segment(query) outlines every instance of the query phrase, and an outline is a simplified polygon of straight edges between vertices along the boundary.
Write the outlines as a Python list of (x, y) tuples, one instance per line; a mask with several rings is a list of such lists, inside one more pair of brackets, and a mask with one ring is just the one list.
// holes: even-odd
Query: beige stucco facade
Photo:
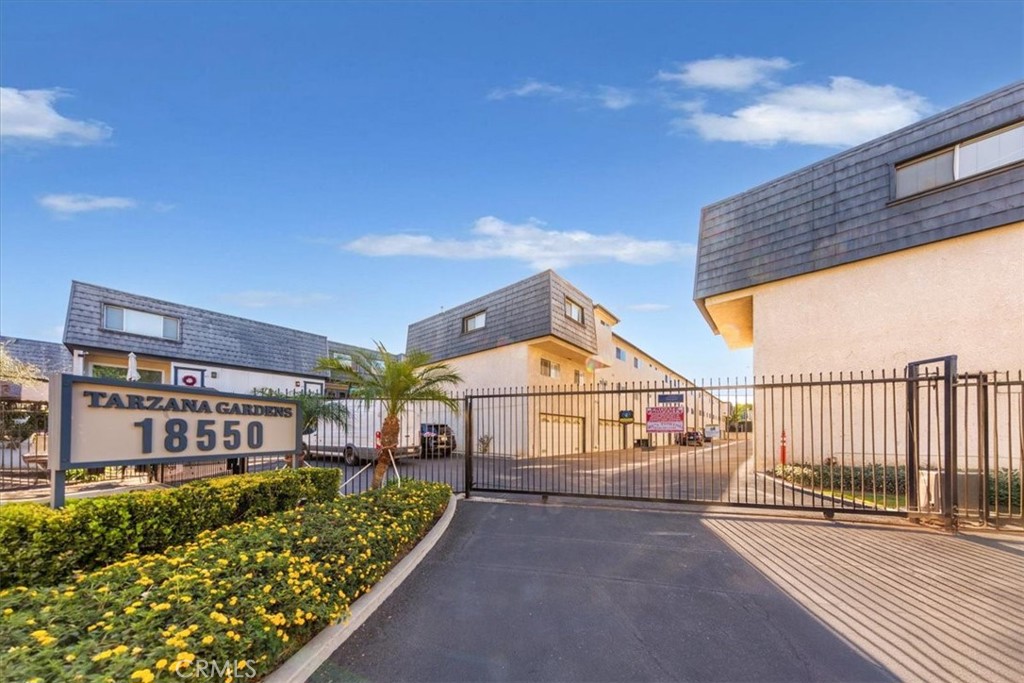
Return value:
[(961, 371), (1024, 369), (1024, 223), (1017, 223), (706, 299), (705, 305), (720, 332), (731, 348), (754, 346), (754, 370), (756, 377), (820, 372), (902, 370), (911, 361), (956, 354)]

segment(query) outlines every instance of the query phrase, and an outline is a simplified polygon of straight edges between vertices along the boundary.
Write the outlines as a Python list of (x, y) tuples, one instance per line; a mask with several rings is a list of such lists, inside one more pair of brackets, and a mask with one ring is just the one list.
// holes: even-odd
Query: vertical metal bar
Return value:
[(464, 398), (466, 419), (465, 430), (465, 447), (464, 480), (465, 498), (470, 499), (473, 481), (473, 449), (474, 444), (473, 440), (474, 436), (473, 431), (473, 398), (470, 394)]
[(977, 395), (977, 414), (979, 461), (982, 476), (980, 485), (981, 507), (981, 520), (983, 525), (988, 526), (990, 512), (989, 505), (988, 488), (990, 475), (989, 450), (989, 420), (988, 397), (988, 373), (982, 372), (978, 374)]
[(956, 392), (957, 370), (957, 356), (950, 356), (945, 359), (944, 365), (945, 377), (944, 384), (945, 406), (945, 428), (944, 432), (946, 451), (945, 455), (946, 475), (944, 483), (944, 500), (949, 501), (947, 509), (943, 511), (948, 523), (951, 527), (958, 516), (958, 493), (957, 478), (958, 474), (957, 441), (957, 397)]
[(919, 444), (917, 439), (918, 425), (917, 415), (918, 411), (917, 381), (918, 369), (916, 364), (908, 364), (906, 370), (906, 471), (907, 506), (909, 510), (920, 510), (918, 491), (918, 467), (917, 456)]

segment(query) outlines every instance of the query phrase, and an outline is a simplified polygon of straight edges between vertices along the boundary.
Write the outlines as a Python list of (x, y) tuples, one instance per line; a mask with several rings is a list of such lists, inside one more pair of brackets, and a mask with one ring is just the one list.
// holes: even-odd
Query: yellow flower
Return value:
[(6, 608), (2, 611), (5, 616), (13, 613), (13, 609), (11, 608)]
[(155, 675), (148, 669), (141, 669), (143, 670), (138, 670), (132, 673), (131, 680), (135, 680), (137, 679), (143, 683), (150, 683), (155, 680)]
[(123, 654), (129, 650), (128, 646), (122, 645), (117, 645), (113, 650), (113, 654), (118, 655)]
[(195, 658), (195, 654), (188, 652), (179, 652), (175, 658), (179, 661), (192, 662)]
[(207, 645), (211, 644), (214, 640), (214, 636), (210, 635), (206, 635), (202, 640), (202, 644)]
[(94, 662), (103, 660), (109, 658), (113, 654), (112, 650), (105, 650), (93, 656), (90, 660)]
[(158, 670), (162, 670), (166, 667), (168, 662), (167, 659), (163, 658), (159, 660), (158, 661), (155, 665)]

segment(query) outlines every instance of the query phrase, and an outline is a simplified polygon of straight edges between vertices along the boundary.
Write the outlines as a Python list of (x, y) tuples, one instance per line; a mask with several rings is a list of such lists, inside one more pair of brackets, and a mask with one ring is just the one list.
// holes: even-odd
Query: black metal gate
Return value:
[(936, 518), (949, 526), (962, 520), (1021, 525), (1022, 423), (1024, 419), (1020, 372), (1015, 380), (1007, 373), (957, 375), (955, 357), (913, 363), (902, 372), (773, 377), (750, 383), (576, 385), (473, 392), (465, 397), (466, 492), (508, 492), (818, 511)]

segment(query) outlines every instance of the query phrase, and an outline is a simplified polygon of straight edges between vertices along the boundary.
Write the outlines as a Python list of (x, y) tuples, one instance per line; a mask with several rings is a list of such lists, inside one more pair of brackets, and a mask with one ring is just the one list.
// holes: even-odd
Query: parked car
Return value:
[(688, 446), (702, 446), (705, 441), (705, 437), (701, 431), (693, 430), (685, 432), (683, 436), (683, 443)]
[(420, 427), (421, 443), (420, 453), (423, 458), (441, 456), (450, 457), (455, 449), (457, 444), (453, 430), (447, 424), (433, 423), (421, 423)]

